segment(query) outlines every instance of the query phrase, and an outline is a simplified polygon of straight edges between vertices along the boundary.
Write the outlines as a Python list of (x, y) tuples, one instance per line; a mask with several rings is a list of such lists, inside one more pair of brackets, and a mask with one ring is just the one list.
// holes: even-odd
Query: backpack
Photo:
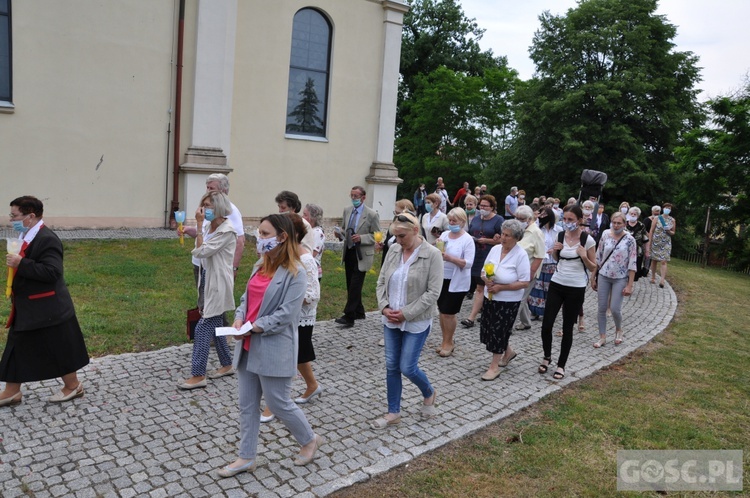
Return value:
[[(586, 244), (589, 234), (585, 231), (581, 231), (580, 236), (579, 242), (581, 246), (585, 248)], [(560, 259), (567, 260), (573, 260), (577, 259), (581, 260), (583, 265), (582, 259), (577, 255), (573, 258), (565, 258), (560, 256), (560, 252), (558, 249), (557, 254), (557, 258), (559, 262)], [(563, 231), (558, 233), (558, 242), (565, 244), (564, 243), (565, 231)], [(584, 263), (584, 269), (587, 276), (588, 274), (588, 270)]]

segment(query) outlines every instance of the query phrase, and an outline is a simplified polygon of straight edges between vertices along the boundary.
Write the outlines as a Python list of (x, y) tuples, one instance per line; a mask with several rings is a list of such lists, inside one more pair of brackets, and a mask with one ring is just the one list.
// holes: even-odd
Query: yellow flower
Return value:
[(381, 243), (383, 240), (384, 236), (383, 232), (379, 231), (377, 231), (373, 233), (374, 239), (376, 243)]
[(488, 278), (494, 277), (495, 267), (494, 263), (488, 262), (489, 263), (485, 263), (484, 268), (485, 273)]

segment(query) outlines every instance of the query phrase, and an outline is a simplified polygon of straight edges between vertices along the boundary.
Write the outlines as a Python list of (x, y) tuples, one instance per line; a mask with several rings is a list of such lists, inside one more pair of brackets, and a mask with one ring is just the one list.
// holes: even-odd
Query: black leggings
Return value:
[(563, 334), (557, 366), (564, 368), (573, 342), (573, 328), (584, 301), (586, 287), (572, 287), (564, 286), (552, 281), (549, 287), (541, 331), (543, 350), (545, 359), (551, 357), (552, 337), (552, 332), (557, 315), (562, 306), (563, 318)]

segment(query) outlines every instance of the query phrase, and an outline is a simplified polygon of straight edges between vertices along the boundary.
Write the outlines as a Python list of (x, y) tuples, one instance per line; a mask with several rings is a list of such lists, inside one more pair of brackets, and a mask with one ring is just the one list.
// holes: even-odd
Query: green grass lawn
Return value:
[[(152, 350), (186, 342), (185, 332), (186, 310), (195, 306), (196, 292), (190, 255), (192, 240), (188, 239), (183, 247), (175, 240), (133, 240), (77, 241), (65, 242), (65, 278), (72, 296), (90, 355), (95, 356)], [(318, 320), (327, 320), (341, 315), (346, 297), (345, 273), (338, 254), (328, 251), (323, 258), (324, 269), (322, 298), (318, 308)], [(238, 304), (256, 259), (254, 246), (248, 245), (236, 280), (235, 295)], [(376, 273), (367, 276), (363, 300), (368, 311), (376, 308), (375, 285)], [(10, 301), (6, 300), (0, 308), (0, 318), (4, 326), (10, 310)], [(4, 348), (7, 330), (3, 328), (0, 332), (0, 354)], [(376, 271), (381, 258), (376, 257)]]
[[(744, 449), (744, 469), (750, 468), (750, 361), (750, 277), (673, 260), (669, 267), (669, 279), (679, 296), (678, 314), (671, 325), (650, 344), (622, 361), (543, 400), (518, 414), (371, 480), (343, 491), (336, 496), (441, 497), (544, 497), (659, 496), (666, 493), (617, 493), (616, 488), (616, 451), (620, 449)], [(708, 496), (708, 493), (690, 493), (689, 496)], [(728, 496), (732, 493), (712, 493), (711, 496)]]

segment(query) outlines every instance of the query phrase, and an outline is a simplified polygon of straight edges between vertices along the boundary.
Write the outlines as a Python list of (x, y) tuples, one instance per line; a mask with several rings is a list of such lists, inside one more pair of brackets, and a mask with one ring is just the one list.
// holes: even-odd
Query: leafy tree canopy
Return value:
[(708, 125), (698, 127), (686, 134), (683, 146), (677, 148), (674, 169), (681, 179), (679, 202), (686, 212), (689, 225), (693, 226), (696, 234), (704, 234), (707, 211), (711, 208), (711, 235), (723, 241), (723, 253), (744, 266), (750, 265), (750, 244), (747, 231), (747, 214), (750, 209), (750, 119), (750, 79), (736, 95), (721, 97), (708, 102), (709, 120)]
[(481, 51), (478, 43), (484, 32), (473, 19), (466, 18), (457, 0), (410, 0), (410, 10), (405, 16), (402, 40), (401, 77), (397, 117), (396, 150), (394, 159), (405, 182), (401, 187), (401, 195), (409, 198), (420, 182), (432, 185), (436, 177), (442, 175), (451, 194), (464, 181), (473, 182), (477, 177), (490, 147), (501, 142), (511, 117), (508, 101), (517, 76), (515, 72), (510, 70), (504, 57), (495, 57), (491, 51)]
[(648, 204), (664, 201), (674, 195), (675, 181), (668, 167), (681, 134), (698, 122), (700, 115), (695, 84), (700, 80), (697, 58), (689, 52), (675, 52), (673, 40), (677, 29), (662, 16), (656, 15), (657, 0), (581, 0), (577, 7), (560, 16), (543, 13), (530, 52), (537, 69), (536, 76), (517, 89), (515, 96), (517, 126), (511, 147), (498, 153), (486, 176), (490, 184), (503, 183), (503, 192), (510, 183), (524, 185), (527, 191), (567, 197), (578, 193), (582, 169), (593, 169), (606, 172), (609, 178), (604, 194), (606, 200)]

